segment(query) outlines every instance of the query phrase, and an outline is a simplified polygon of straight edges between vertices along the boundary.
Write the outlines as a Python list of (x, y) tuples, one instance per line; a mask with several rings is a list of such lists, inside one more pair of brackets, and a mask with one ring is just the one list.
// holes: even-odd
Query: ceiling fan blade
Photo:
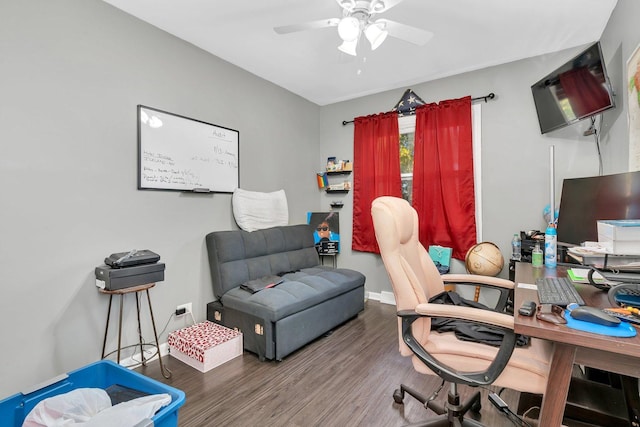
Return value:
[(381, 13), (393, 7), (404, 0), (336, 0), (339, 6), (345, 10), (345, 11), (350, 12), (357, 8), (367, 10), (371, 13)]
[[(381, 13), (386, 11), (390, 9), (403, 1), (404, 0), (373, 0), (372, 3), (372, 9), (377, 13)], [(376, 6), (376, 3), (382, 3), (382, 6)], [(378, 10), (377, 7), (382, 7), (382, 9)]]
[(354, 9), (356, 4), (356, 0), (336, 0), (339, 6), (345, 10), (350, 11)]
[(330, 27), (336, 27), (341, 20), (337, 18), (330, 18), (298, 24), (297, 24), (274, 27), (274, 31), (279, 34), (285, 34), (302, 31), (320, 29)]
[(389, 33), (390, 36), (403, 40), (416, 45), (421, 46), (427, 43), (432, 38), (434, 34), (431, 32), (407, 25), (385, 19), (378, 19), (375, 23), (380, 23), (384, 24), (385, 28)]

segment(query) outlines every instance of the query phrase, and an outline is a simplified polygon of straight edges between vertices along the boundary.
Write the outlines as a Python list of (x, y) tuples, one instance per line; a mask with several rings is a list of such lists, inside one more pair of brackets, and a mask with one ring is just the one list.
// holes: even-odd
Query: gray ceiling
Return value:
[(341, 9), (335, 0), (103, 0), (110, 4), (250, 72), (320, 105), (326, 105), (390, 89), (405, 88), (410, 85), (586, 44), (599, 39), (618, 0), (538, 0), (525, 2), (512, 0), (404, 0), (375, 18), (385, 18), (433, 32), (434, 36), (425, 46), (417, 46), (389, 36), (376, 51), (371, 51), (365, 39), (359, 45), (357, 58), (338, 51), (340, 40), (335, 27), (278, 35), (273, 27), (341, 17)]

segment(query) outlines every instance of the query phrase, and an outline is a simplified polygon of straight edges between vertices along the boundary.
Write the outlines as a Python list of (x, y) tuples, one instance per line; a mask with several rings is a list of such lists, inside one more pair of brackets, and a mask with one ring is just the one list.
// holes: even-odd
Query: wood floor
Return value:
[[(357, 317), (336, 329), (329, 335), (317, 340), (285, 358), (282, 362), (260, 362), (254, 354), (248, 352), (204, 374), (169, 356), (163, 358), (163, 362), (173, 373), (172, 378), (165, 380), (160, 373), (157, 361), (137, 371), (184, 391), (186, 395), (186, 401), (179, 411), (179, 427), (229, 426), (401, 426), (436, 416), (407, 394), (404, 405), (395, 404), (391, 394), (401, 382), (429, 394), (439, 386), (441, 380), (434, 376), (419, 374), (413, 370), (410, 360), (399, 355), (398, 351), (395, 306), (368, 301), (365, 310)], [(483, 408), (477, 418), (487, 426), (498, 427), (514, 425), (496, 409), (486, 400), (487, 390), (482, 390)], [(519, 393), (506, 389), (501, 395), (512, 410), (516, 411)], [(459, 390), (463, 398), (477, 390), (462, 385)], [(445, 401), (448, 385), (442, 391), (436, 400)]]

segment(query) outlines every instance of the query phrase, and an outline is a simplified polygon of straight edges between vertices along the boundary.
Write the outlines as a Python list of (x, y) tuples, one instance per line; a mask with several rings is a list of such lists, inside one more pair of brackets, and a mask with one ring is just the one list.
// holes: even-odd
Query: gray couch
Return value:
[[(314, 246), (313, 229), (307, 225), (291, 225), (249, 232), (240, 230), (211, 232), (206, 237), (206, 242), (214, 293), (217, 300), (207, 304), (207, 319), (231, 328), (238, 328), (243, 332), (244, 348), (257, 354), (262, 359), (281, 360), (289, 354), (355, 316), (364, 309), (364, 290), (365, 276), (357, 271), (320, 265), (318, 254)], [(271, 275), (280, 276), (284, 281), (276, 286), (252, 293), (240, 287), (243, 283)]]

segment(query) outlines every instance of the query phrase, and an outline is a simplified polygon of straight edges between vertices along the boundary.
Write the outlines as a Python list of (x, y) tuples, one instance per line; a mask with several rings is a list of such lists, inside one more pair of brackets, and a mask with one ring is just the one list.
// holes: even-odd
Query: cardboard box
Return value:
[(202, 372), (206, 372), (242, 354), (243, 350), (243, 337), (240, 331), (227, 328), (223, 326), (209, 321), (205, 321), (173, 332), (168, 336), (168, 344), (170, 348), (170, 355)]
[(615, 254), (640, 255), (640, 220), (605, 220), (597, 222), (598, 241), (606, 245), (611, 248), (611, 253)]

